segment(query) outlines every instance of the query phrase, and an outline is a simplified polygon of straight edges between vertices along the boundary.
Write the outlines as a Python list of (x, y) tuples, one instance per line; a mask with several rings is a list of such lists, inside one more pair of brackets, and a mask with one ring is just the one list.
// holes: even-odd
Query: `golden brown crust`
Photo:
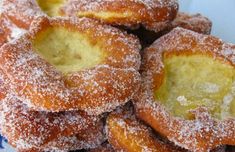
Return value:
[[(0, 108), (0, 118), (1, 122), (0, 126), (1, 134), (5, 136), (8, 140), (10, 144), (18, 149), (41, 148), (63, 148), (69, 148), (69, 146), (63, 147), (69, 144), (71, 145), (75, 143), (76, 148), (81, 147), (80, 149), (84, 148), (88, 148), (88, 136), (91, 141), (95, 141), (98, 136), (98, 131), (95, 138), (94, 136), (92, 139), (90, 134), (84, 136), (84, 130), (91, 127), (96, 128), (99, 121), (98, 117), (89, 116), (83, 112), (79, 111), (54, 113), (42, 112), (33, 111), (28, 108), (12, 93), (7, 92), (5, 98), (1, 99)], [(66, 143), (68, 137), (70, 139), (70, 143)], [(87, 141), (87, 145), (81, 145), (85, 142), (82, 141)], [(77, 139), (72, 136), (78, 134)], [(98, 137), (97, 140), (101, 140)], [(103, 141), (99, 142), (102, 143)]]
[[(178, 2), (175, 0), (105, 0), (101, 1), (89, 0), (85, 1), (69, 0), (65, 5), (62, 10), (65, 15), (72, 16), (80, 16), (94, 18), (102, 21), (109, 24), (116, 25), (120, 25), (132, 28), (134, 27), (138, 27), (138, 25), (142, 25), (148, 29), (153, 30), (157, 32), (165, 28), (169, 22), (173, 20), (177, 14), (178, 8)], [(99, 13), (113, 14), (116, 16), (110, 17), (101, 17), (96, 15)]]
[(70, 151), (74, 150), (87, 149), (99, 147), (105, 141), (105, 137), (103, 131), (104, 124), (102, 122), (98, 122), (90, 127), (90, 128), (82, 130), (82, 131), (75, 135), (67, 137), (65, 136), (59, 138), (52, 141), (41, 147), (26, 149), (19, 149), (20, 152), (46, 152), (57, 151), (55, 152), (62, 151)]
[[(70, 0), (63, 4), (62, 3), (63, 9), (61, 11), (63, 15), (73, 16), (77, 16), (78, 13), (89, 13), (86, 15), (80, 15), (80, 17), (83, 16), (91, 18), (101, 19), (103, 22), (108, 23), (114, 25), (121, 25), (126, 26), (131, 28), (136, 27), (141, 24), (150, 30), (153, 30), (157, 32), (165, 28), (168, 24), (168, 23), (174, 19), (177, 13), (178, 9), (178, 2), (175, 0), (158, 0), (156, 1), (152, 0), (148, 1), (144, 0), (145, 1), (137, 0), (139, 1), (127, 0), (99, 1), (99, 2), (92, 0), (84, 1)], [(46, 15), (37, 4), (36, 0), (3, 0), (3, 9), (5, 14), (18, 26), (22, 28), (28, 29), (32, 21), (38, 16), (46, 16)], [(95, 14), (100, 12), (105, 13), (114, 13), (122, 16), (120, 17), (115, 17), (104, 19), (95, 17)], [(122, 15), (130, 12), (131, 16), (124, 16)]]
[(123, 109), (118, 109), (117, 111), (112, 113), (108, 116), (107, 122), (106, 133), (107, 131), (108, 140), (115, 150), (120, 151), (136, 151), (143, 152), (141, 151), (156, 152), (182, 152), (184, 151), (172, 145), (163, 142), (156, 138), (151, 130), (146, 126), (140, 122), (136, 119), (133, 113), (133, 108), (132, 111), (127, 111)]
[(201, 15), (202, 14), (196, 13), (198, 14), (188, 14), (183, 12), (179, 12), (177, 15), (177, 16), (171, 24), (170, 28), (169, 26), (169, 31), (176, 27), (181, 27), (190, 30), (200, 33), (205, 34), (210, 34), (212, 26), (212, 22), (206, 17)]
[(45, 15), (37, 4), (36, 0), (2, 0), (2, 13), (8, 17), (15, 25), (21, 28), (26, 29), (28, 30), (32, 21), (39, 16), (41, 16)]
[(178, 12), (177, 16), (176, 17), (168, 26), (168, 27), (161, 31), (156, 33), (156, 32), (148, 30), (144, 29), (146, 28), (140, 27), (139, 29), (133, 30), (129, 30), (129, 32), (133, 34), (138, 36), (140, 40), (142, 45), (144, 48), (150, 45), (156, 40), (162, 36), (168, 33), (172, 30), (177, 27), (180, 27), (197, 32), (203, 34), (210, 34), (212, 26), (212, 22), (206, 17), (205, 17), (200, 14), (189, 14), (182, 12)]
[[(10, 43), (1, 48), (0, 53), (1, 62), (0, 63), (1, 74), (7, 75), (6, 77), (10, 80), (12, 87), (28, 106), (38, 110), (56, 111), (73, 110), (81, 109), (93, 115), (96, 115), (113, 110), (117, 106), (124, 104), (131, 99), (139, 87), (140, 77), (137, 71), (140, 65), (139, 42), (135, 37), (122, 32), (115, 28), (101, 24), (93, 20), (84, 18), (71, 20), (58, 18), (56, 19), (49, 19), (42, 17), (36, 20), (32, 25), (30, 32), (26, 35), (13, 43)], [(92, 44), (97, 44), (107, 54), (103, 62), (90, 69), (85, 69), (65, 76), (50, 65), (32, 50), (31, 42), (35, 35), (41, 30), (50, 26), (55, 27), (57, 26), (72, 29), (86, 35), (91, 43)]]
[(227, 145), (225, 144), (234, 145), (235, 143), (235, 122), (233, 118), (219, 121), (212, 118), (206, 109), (200, 108), (195, 111), (195, 120), (186, 120), (182, 118), (174, 117), (160, 104), (154, 100), (153, 90), (159, 88), (162, 82), (164, 75), (163, 70), (164, 68), (162, 59), (164, 52), (164, 56), (169, 56), (174, 54), (178, 55), (182, 54), (186, 55), (197, 54), (201, 54), (209, 56), (220, 61), (234, 66), (234, 59), (235, 45), (225, 43), (219, 39), (211, 36), (199, 34), (191, 31), (180, 28), (173, 29), (173, 31), (159, 39), (151, 46), (144, 51), (143, 64), (141, 69), (143, 78), (142, 88), (136, 100), (136, 110), (138, 117), (154, 128), (158, 132), (169, 139), (169, 140), (182, 147), (196, 151), (207, 151), (221, 145)]
[(0, 46), (1, 46), (6, 43), (10, 41), (12, 41), (19, 37), (25, 33), (25, 30), (18, 27), (13, 23), (12, 23), (10, 19), (3, 14), (0, 14)]
[(68, 151), (73, 150), (95, 148), (101, 145), (106, 139), (104, 132), (104, 123), (101, 117), (95, 117), (89, 116), (85, 113), (80, 111), (66, 112), (54, 113), (46, 112), (40, 111), (42, 112), (33, 111), (24, 105), (13, 92), (9, 89), (8, 82), (4, 81), (4, 77), (0, 77), (0, 93), (0, 118), (1, 122), (0, 127), (0, 133), (5, 136), (10, 144), (18, 150), (23, 152), (27, 151), (29, 152), (62, 151)]
[(10, 35), (11, 32), (9, 28), (8, 23), (11, 24), (8, 22), (7, 21), (3, 15), (1, 15), (0, 18), (0, 46), (1, 46), (7, 42), (8, 42), (8, 37), (9, 39)]

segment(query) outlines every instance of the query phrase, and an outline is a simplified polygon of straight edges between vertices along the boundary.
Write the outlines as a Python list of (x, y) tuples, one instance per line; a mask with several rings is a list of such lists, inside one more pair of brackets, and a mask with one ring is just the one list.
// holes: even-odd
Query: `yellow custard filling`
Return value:
[(92, 45), (88, 40), (85, 35), (75, 31), (67, 29), (63, 27), (51, 27), (38, 33), (36, 37), (33, 41), (33, 47), (36, 52), (47, 61), (51, 64), (55, 66), (60, 72), (65, 73), (75, 72), (84, 69), (93, 67), (98, 64), (102, 62), (104, 55), (100, 48), (96, 45)]
[(133, 14), (130, 12), (119, 13), (113, 12), (94, 12), (96, 13), (92, 12), (79, 12), (78, 11), (77, 16), (82, 17), (88, 17), (93, 16), (91, 17), (99, 18), (107, 20), (117, 19), (121, 19), (126, 18), (133, 17)]
[(157, 90), (155, 90), (155, 100), (162, 103), (174, 116), (181, 117), (187, 119), (194, 119), (193, 115), (190, 111), (198, 108), (199, 107), (206, 107), (215, 119), (222, 119), (235, 116), (235, 76), (235, 72), (234, 67), (228, 64), (223, 63), (210, 57), (199, 55), (193, 55), (189, 56), (174, 56), (164, 59), (164, 64), (165, 76), (164, 81), (161, 87)]
[(37, 0), (37, 2), (41, 9), (48, 15), (52, 17), (55, 16), (60, 16), (60, 9), (65, 2), (65, 0)]

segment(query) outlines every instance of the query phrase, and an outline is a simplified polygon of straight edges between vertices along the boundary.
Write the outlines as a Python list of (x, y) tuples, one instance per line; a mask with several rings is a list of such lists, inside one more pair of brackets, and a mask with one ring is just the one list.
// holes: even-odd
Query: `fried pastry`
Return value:
[(39, 17), (32, 25), (31, 31), (13, 43), (9, 43), (0, 49), (0, 73), (6, 76), (9, 81), (12, 88), (28, 107), (32, 108), (39, 111), (41, 110), (55, 112), (73, 110), (83, 110), (92, 115), (98, 115), (104, 112), (110, 111), (130, 100), (139, 88), (140, 78), (138, 71), (140, 65), (139, 42), (135, 37), (127, 34), (117, 29), (100, 23), (91, 19), (84, 18), (71, 20), (59, 18), (51, 19), (44, 17)]
[(67, 16), (71, 16), (86, 17), (97, 19), (105, 23), (132, 28), (136, 28), (140, 25), (142, 25), (148, 29), (157, 32), (165, 28), (168, 24), (168, 23), (174, 19), (177, 13), (178, 9), (178, 4), (177, 0), (105, 0), (101, 1), (91, 0), (82, 1), (76, 0), (68, 0), (61, 9), (63, 14)]
[(178, 9), (178, 4), (177, 0), (143, 0), (111, 0), (113, 1), (107, 0), (102, 1), (90, 0), (85, 1), (77, 0), (46, 0), (3, 0), (3, 9), (5, 14), (17, 25), (22, 28), (22, 27), (27, 28), (36, 17), (45, 15), (53, 17), (58, 16), (88, 17), (97, 19), (109, 24), (125, 26), (130, 28), (134, 28), (142, 25), (146, 27), (147, 29), (156, 31), (157, 32), (165, 28), (168, 24), (168, 23), (174, 19), (177, 13)]
[(11, 34), (11, 31), (9, 27), (9, 23), (11, 26), (10, 22), (7, 21), (3, 16), (2, 14), (0, 17), (0, 46), (1, 46), (7, 42), (8, 42), (9, 39)]
[(150, 45), (156, 40), (162, 36), (168, 33), (173, 29), (177, 27), (181, 27), (187, 29), (200, 33), (205, 34), (210, 34), (212, 26), (212, 22), (206, 17), (205, 17), (198, 13), (196, 14), (188, 14), (183, 12), (179, 12), (177, 15), (177, 16), (165, 29), (159, 32), (149, 31), (151, 30), (146, 30), (145, 28), (141, 27), (139, 29), (135, 30), (129, 30), (129, 32), (133, 34), (138, 36), (140, 40), (143, 47), (146, 47)]
[(41, 9), (38, 5), (36, 0), (2, 0), (2, 5), (1, 10), (2, 14), (3, 14), (14, 23), (17, 27), (22, 28), (28, 30), (33, 20), (39, 16), (45, 16), (45, 15), (41, 10)]
[(6, 137), (11, 145), (19, 151), (25, 152), (29, 152), (62, 151), (67, 151), (74, 150), (95, 148), (101, 145), (106, 139), (103, 131), (104, 129), (104, 125), (103, 121), (100, 116), (88, 116), (85, 112), (79, 111), (64, 112), (54, 113), (42, 111), (35, 111), (27, 107), (11, 89), (8, 85), (7, 79), (1, 76), (0, 79), (0, 118), (1, 122), (0, 127), (0, 133)]
[(181, 152), (185, 151), (178, 148), (173, 145), (166, 143), (163, 142), (156, 138), (156, 137), (150, 129), (150, 128), (146, 126), (140, 122), (136, 119), (132, 107), (126, 107), (122, 109), (121, 108), (114, 112), (109, 115), (107, 121), (107, 125), (106, 130), (108, 138), (108, 140), (112, 146), (113, 146), (116, 151), (120, 151), (133, 152), (131, 151), (140, 152), (144, 151), (153, 152)]
[(9, 20), (4, 14), (0, 14), (0, 46), (1, 46), (6, 43), (10, 41), (12, 41), (16, 39), (25, 33), (25, 30), (18, 27)]
[(101, 146), (101, 145), (106, 139), (104, 133), (103, 134), (104, 125), (102, 121), (98, 121), (100, 122), (96, 123), (90, 127), (85, 129), (81, 131), (76, 135), (75, 135), (68, 137), (64, 136), (54, 140), (41, 147), (34, 148), (28, 149), (19, 149), (20, 152), (47, 152), (56, 151), (54, 152), (63, 151), (72, 151), (83, 149), (88, 149), (92, 148), (95, 149)]
[(212, 23), (207, 17), (203, 16), (199, 13), (195, 14), (188, 14), (183, 12), (179, 12), (177, 15), (177, 17), (175, 19), (168, 28), (169, 31), (176, 27), (181, 27), (190, 30), (200, 33), (205, 34), (209, 34), (211, 33)]
[(216, 37), (201, 34), (181, 28), (175, 28), (173, 31), (157, 40), (156, 42), (144, 51), (143, 63), (141, 68), (142, 78), (142, 87), (136, 99), (136, 108), (137, 116), (151, 126), (163, 136), (168, 138), (169, 140), (182, 147), (190, 150), (199, 151), (207, 151), (221, 145), (235, 145), (235, 136), (234, 104), (234, 80), (235, 76), (234, 63), (234, 57), (235, 45), (226, 43)]
[[(80, 111), (67, 112), (53, 113), (32, 111), (23, 104), (14, 93), (10, 92), (6, 93), (6, 89), (1, 84), (1, 88), (0, 113), (0, 121), (1, 119), (0, 130), (1, 134), (5, 136), (10, 144), (14, 147), (18, 149), (26, 149), (46, 147), (50, 148), (53, 147), (62, 148), (66, 148), (65, 146), (69, 144), (71, 145), (77, 141), (76, 148), (78, 148), (78, 142), (83, 143), (89, 143), (89, 138), (91, 142), (96, 140), (94, 139), (100, 134), (97, 130), (96, 137), (91, 138), (90, 131), (86, 135), (86, 131), (84, 134), (84, 130), (89, 130), (86, 128), (95, 128), (99, 126), (99, 117), (95, 117), (89, 116), (85, 113)], [(86, 145), (80, 144), (81, 148), (87, 148)], [(66, 138), (75, 139), (67, 141)], [(97, 138), (98, 141), (101, 138)], [(77, 137), (77, 140), (74, 138)]]

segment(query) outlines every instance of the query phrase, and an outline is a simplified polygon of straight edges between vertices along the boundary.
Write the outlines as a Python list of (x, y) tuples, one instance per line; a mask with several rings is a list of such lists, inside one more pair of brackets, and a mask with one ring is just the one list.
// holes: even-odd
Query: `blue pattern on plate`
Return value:
[(7, 139), (0, 135), (0, 152), (16, 152), (14, 148), (10, 145), (7, 143)]
[(0, 149), (1, 149), (5, 148), (3, 146), (3, 142), (7, 142), (7, 141), (4, 137), (0, 135)]

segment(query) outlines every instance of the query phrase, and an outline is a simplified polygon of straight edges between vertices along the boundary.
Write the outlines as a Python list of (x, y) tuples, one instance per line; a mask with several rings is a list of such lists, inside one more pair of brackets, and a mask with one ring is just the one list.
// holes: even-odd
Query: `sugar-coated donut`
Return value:
[(65, 112), (55, 113), (40, 111), (34, 111), (28, 108), (17, 96), (9, 87), (6, 81), (7, 79), (1, 76), (0, 79), (0, 118), (1, 122), (0, 127), (0, 134), (4, 135), (12, 146), (18, 150), (16, 151), (29, 152), (62, 151), (67, 151), (74, 150), (95, 148), (100, 146), (106, 139), (104, 132), (104, 125), (103, 121), (100, 116), (95, 116), (97, 117), (87, 115), (85, 112), (79, 111)]
[(90, 127), (80, 131), (78, 134), (68, 137), (64, 136), (54, 140), (41, 147), (34, 148), (28, 149), (18, 149), (19, 152), (47, 152), (56, 151), (54, 152), (63, 151), (73, 151), (83, 149), (89, 149), (94, 148), (92, 149), (97, 149), (102, 146), (101, 145), (106, 139), (104, 133), (103, 134), (104, 125), (102, 121), (98, 121), (100, 122), (96, 123)]
[(235, 74), (234, 64), (235, 60), (235, 45), (226, 43), (219, 39), (212, 36), (205, 35), (181, 28), (175, 28), (173, 31), (157, 40), (148, 48), (144, 50), (143, 61), (141, 71), (143, 79), (141, 89), (136, 98), (135, 106), (137, 116), (151, 126), (163, 136), (178, 145), (184, 148), (195, 151), (208, 151), (222, 145), (235, 145), (235, 122), (234, 118), (235, 114), (234, 86)]
[(205, 34), (209, 34), (211, 33), (212, 23), (208, 18), (198, 13), (196, 14), (190, 14), (182, 12), (179, 12), (173, 22), (172, 22), (168, 28), (169, 31), (176, 27), (181, 27), (190, 30), (200, 33)]
[(178, 4), (177, 0), (102, 0), (104, 1), (88, 0), (84, 1), (78, 0), (62, 0), (58, 1), (46, 0), (48, 1), (40, 0), (3, 0), (3, 9), (5, 14), (15, 23), (21, 27), (27, 28), (35, 17), (44, 15), (51, 16), (62, 16), (85, 17), (94, 18), (102, 21), (109, 24), (125, 26), (131, 28), (137, 27), (138, 25), (142, 25), (150, 30), (159, 31), (165, 28), (168, 24), (168, 23), (174, 19), (177, 13), (178, 9)]
[(105, 23), (133, 28), (137, 27), (140, 25), (142, 25), (148, 29), (153, 30), (157, 32), (165, 28), (168, 24), (168, 23), (174, 19), (177, 13), (178, 9), (178, 4), (177, 0), (102, 0), (104, 1), (88, 0), (84, 1), (78, 0), (68, 0), (61, 9), (63, 14), (70, 16), (86, 17), (93, 18), (97, 19)]
[(25, 33), (25, 29), (22, 29), (18, 27), (13, 23), (12, 23), (10, 19), (7, 18), (4, 14), (0, 14), (0, 46), (1, 46), (6, 43), (10, 41), (12, 41), (16, 39)]
[[(81, 148), (91, 148), (93, 147), (87, 147), (91, 138), (90, 143), (94, 142), (95, 144), (95, 139), (100, 140), (99, 136), (101, 131), (95, 131), (94, 127), (95, 128), (101, 128), (100, 119), (99, 117), (88, 116), (86, 113), (80, 111), (66, 112), (54, 113), (33, 111), (24, 105), (20, 99), (8, 88), (6, 88), (8, 82), (3, 81), (6, 79), (1, 78), (0, 101), (0, 121), (1, 119), (0, 130), (1, 134), (6, 137), (11, 145), (17, 149), (46, 148), (56, 148), (60, 149), (65, 148), (69, 148), (69, 144), (72, 145), (76, 141), (76, 148), (79, 148), (79, 143), (87, 143), (87, 145), (80, 144)], [(96, 133), (96, 137), (92, 138), (91, 134), (93, 129)], [(74, 139), (73, 142), (72, 140), (66, 143), (66, 138)], [(84, 130), (89, 131), (85, 134)], [(77, 136), (79, 140), (75, 139)], [(94, 128), (91, 130), (89, 129)]]
[(183, 152), (185, 151), (181, 149), (172, 145), (159, 140), (156, 137), (150, 128), (146, 126), (142, 123), (137, 120), (133, 112), (133, 111), (132, 107), (128, 107), (128, 106), (121, 109), (121, 108), (112, 113), (108, 116), (106, 130), (109, 143), (111, 144), (116, 151), (125, 151), (129, 152), (133, 151), (138, 152), (146, 151), (151, 152)]
[(7, 43), (11, 36), (9, 35), (11, 35), (11, 31), (9, 27), (9, 25), (12, 25), (9, 21), (8, 22), (2, 14), (0, 17), (0, 46), (1, 46), (6, 43)]
[(39, 16), (45, 16), (41, 9), (38, 5), (36, 0), (2, 0), (2, 3), (1, 12), (18, 27), (25, 29), (29, 29), (30, 25), (33, 20)]
[(133, 34), (138, 36), (140, 40), (143, 47), (146, 47), (150, 45), (156, 40), (162, 36), (168, 33), (173, 29), (177, 27), (180, 27), (197, 32), (203, 34), (210, 34), (212, 26), (212, 22), (206, 17), (198, 13), (196, 14), (189, 14), (182, 12), (178, 12), (178, 13), (176, 17), (166, 28), (159, 32), (156, 32), (148, 30), (142, 27), (138, 29), (134, 30), (129, 30), (130, 33), (134, 33)]
[(46, 17), (39, 17), (32, 25), (30, 31), (18, 40), (3, 46), (0, 50), (0, 73), (6, 76), (9, 81), (12, 88), (27, 106), (36, 110), (42, 110), (54, 112), (72, 110), (84, 110), (90, 114), (97, 115), (112, 110), (118, 106), (124, 104), (131, 99), (139, 88), (140, 78), (138, 71), (140, 65), (139, 42), (135, 37), (110, 26), (104, 25), (91, 19), (84, 18), (71, 20), (59, 18), (49, 19)]

